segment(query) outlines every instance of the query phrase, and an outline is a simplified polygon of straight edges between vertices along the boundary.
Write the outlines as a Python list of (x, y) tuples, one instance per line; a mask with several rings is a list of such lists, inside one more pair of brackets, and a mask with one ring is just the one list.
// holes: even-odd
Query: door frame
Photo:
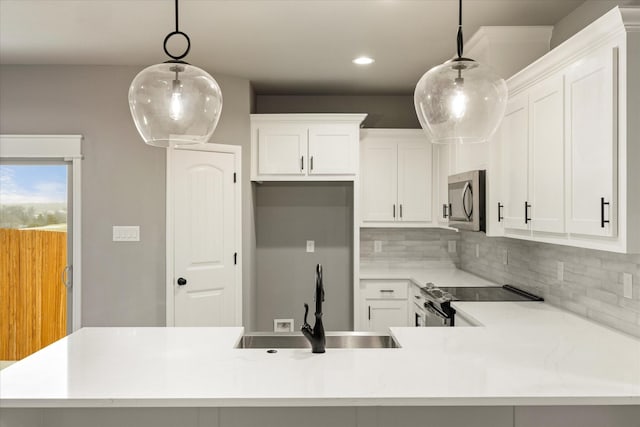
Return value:
[(241, 164), (242, 160), (241, 151), (241, 146), (209, 143), (179, 146), (167, 148), (166, 163), (166, 327), (175, 326), (174, 309), (175, 297), (174, 292), (175, 288), (174, 255), (174, 216), (173, 212), (174, 192), (173, 172), (174, 168), (174, 154), (175, 150), (203, 151), (233, 154), (236, 178), (235, 201), (235, 215), (236, 219), (234, 235), (235, 235), (238, 258), (235, 274), (236, 285), (235, 294), (236, 301), (235, 314), (235, 323), (237, 327), (242, 325), (242, 233), (242, 203)]
[(72, 253), (71, 266), (72, 299), (71, 324), (67, 323), (67, 329), (68, 333), (74, 332), (81, 328), (81, 307), (82, 295), (81, 291), (82, 273), (81, 263), (82, 255), (81, 245), (82, 241), (81, 236), (82, 212), (81, 197), (81, 162), (83, 158), (82, 153), (82, 135), (0, 135), (0, 159), (25, 160), (60, 160), (71, 164), (72, 200), (71, 215), (71, 249)]

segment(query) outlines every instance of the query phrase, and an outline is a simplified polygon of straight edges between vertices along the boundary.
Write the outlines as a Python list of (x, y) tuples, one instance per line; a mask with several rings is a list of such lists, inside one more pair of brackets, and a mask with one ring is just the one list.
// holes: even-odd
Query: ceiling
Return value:
[[(249, 79), (258, 93), (324, 93), (395, 94), (412, 93), (416, 82), (427, 69), (451, 57), (455, 51), (455, 35), (457, 28), (457, 0), (181, 0), (180, 5), (180, 28), (190, 36), (192, 45), (187, 61), (211, 72), (237, 76)], [(173, 0), (0, 0), (0, 64), (58, 64), (135, 65), (141, 67), (166, 60), (162, 47), (163, 38), (174, 28)], [(463, 5), (465, 38), (469, 38), (481, 26), (504, 25), (553, 25), (580, 5), (584, 0), (465, 0)], [(370, 55), (377, 61), (369, 67), (355, 66), (350, 60), (359, 55)]]

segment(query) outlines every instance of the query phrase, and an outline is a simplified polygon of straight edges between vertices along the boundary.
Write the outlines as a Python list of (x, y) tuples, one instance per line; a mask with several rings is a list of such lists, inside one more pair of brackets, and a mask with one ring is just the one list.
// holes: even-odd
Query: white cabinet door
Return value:
[(453, 173), (455, 160), (455, 145), (451, 144), (442, 144), (438, 145), (434, 145), (434, 151), (436, 170), (436, 181), (435, 189), (436, 193), (435, 197), (436, 203), (435, 210), (437, 214), (437, 219), (440, 224), (444, 225), (448, 224), (449, 211), (448, 200), (448, 176)]
[(307, 151), (308, 127), (289, 124), (265, 124), (258, 127), (257, 144), (257, 149), (258, 165), (257, 170), (259, 175), (305, 175), (308, 167)]
[(528, 124), (529, 118), (527, 92), (515, 96), (509, 100), (501, 128), (501, 140), (503, 147), (503, 172), (504, 220), (505, 228), (518, 229), (529, 229), (529, 225), (525, 221), (525, 203), (527, 203), (528, 185), (528, 151), (529, 147), (528, 138)]
[[(617, 88), (617, 49), (606, 48), (589, 55), (573, 64), (565, 73), (566, 89), (566, 121), (568, 125), (566, 129), (568, 181), (567, 186), (567, 231), (572, 233), (601, 236), (615, 236), (617, 232), (616, 220), (617, 204), (616, 194), (617, 124), (616, 94)], [(628, 120), (639, 120), (636, 116)]]
[(366, 331), (385, 333), (389, 333), (389, 327), (397, 327), (408, 326), (408, 305), (406, 300), (366, 300), (363, 315), (365, 318), (363, 322)]
[(397, 143), (382, 141), (362, 141), (361, 146), (361, 205), (363, 222), (394, 221), (398, 212), (397, 201)]
[(557, 75), (538, 84), (529, 91), (530, 129), (529, 127), (530, 145), (529, 160), (530, 174), (531, 224), (532, 230), (537, 231), (563, 233), (565, 229), (564, 206), (564, 99), (562, 75)]
[(354, 125), (326, 124), (314, 125), (309, 128), (309, 175), (336, 175), (355, 174), (357, 170), (357, 145), (353, 142), (358, 140), (358, 128)]
[(432, 160), (431, 145), (426, 140), (419, 142), (398, 143), (398, 213), (397, 217), (400, 221), (415, 222), (430, 222), (432, 218)]

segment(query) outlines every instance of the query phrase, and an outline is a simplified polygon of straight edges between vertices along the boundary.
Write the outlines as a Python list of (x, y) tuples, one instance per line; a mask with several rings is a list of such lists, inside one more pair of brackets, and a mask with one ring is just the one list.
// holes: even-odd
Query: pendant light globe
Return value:
[[(135, 77), (130, 86), (128, 96), (130, 111), (136, 127), (145, 142), (151, 146), (165, 147), (180, 145), (206, 143), (214, 132), (221, 114), (223, 101), (220, 87), (211, 75), (199, 68), (182, 61), (190, 51), (190, 40), (187, 34), (179, 30), (178, 0), (175, 0), (175, 31), (171, 32), (165, 37), (163, 46), (166, 53), (172, 60), (145, 68)], [(174, 36), (184, 37), (187, 46), (181, 55), (172, 55), (167, 48), (167, 42)]]
[(491, 69), (463, 56), (464, 47), (462, 25), (462, 0), (459, 0), (459, 7), (457, 41), (457, 57), (427, 71), (417, 83), (414, 94), (414, 104), (419, 122), (433, 143), (439, 144), (456, 143), (475, 143), (488, 141), (499, 126), (505, 111), (508, 93), (505, 81)]
[(147, 67), (138, 74), (131, 83), (128, 97), (130, 109), (136, 128), (146, 143), (153, 146), (164, 147), (179, 145), (204, 143), (208, 142), (216, 127), (221, 114), (223, 101), (221, 89), (215, 79), (204, 70), (186, 63), (168, 62)]
[(499, 126), (505, 111), (507, 98), (507, 87), (504, 80), (488, 67), (466, 58), (457, 58), (428, 70), (417, 83), (414, 94), (415, 108), (420, 124), (432, 141), (437, 144), (458, 143), (476, 143), (488, 141)]

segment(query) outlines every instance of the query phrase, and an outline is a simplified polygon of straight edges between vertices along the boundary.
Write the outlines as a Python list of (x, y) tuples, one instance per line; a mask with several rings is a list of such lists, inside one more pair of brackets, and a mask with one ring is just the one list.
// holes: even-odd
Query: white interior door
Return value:
[(240, 266), (237, 260), (240, 243), (238, 229), (240, 218), (238, 200), (240, 196), (240, 184), (234, 182), (237, 169), (237, 154), (226, 152), (213, 152), (188, 149), (176, 149), (172, 153), (174, 256), (173, 281), (174, 303), (174, 326), (231, 326), (240, 324), (239, 301), (241, 281), (238, 281)]

